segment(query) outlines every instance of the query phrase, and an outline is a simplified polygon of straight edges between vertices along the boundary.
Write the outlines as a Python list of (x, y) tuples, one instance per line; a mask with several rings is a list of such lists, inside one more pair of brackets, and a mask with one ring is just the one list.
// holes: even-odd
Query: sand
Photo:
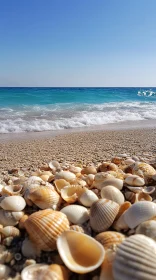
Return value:
[(92, 162), (96, 164), (121, 153), (125, 153), (131, 156), (136, 155), (151, 161), (156, 160), (156, 128), (140, 128), (142, 129), (114, 130), (99, 130), (77, 132), (50, 136), (46, 134), (42, 134), (42, 137), (35, 137), (35, 132), (29, 140), (29, 134), (25, 132), (25, 137), (16, 136), (14, 140), (8, 139), (4, 142), (4, 137), (0, 138), (0, 171), (4, 171), (16, 168), (27, 168), (31, 170), (35, 170), (42, 165), (49, 162), (54, 159), (56, 159), (60, 162), (67, 161), (73, 163), (78, 163), (87, 164)]

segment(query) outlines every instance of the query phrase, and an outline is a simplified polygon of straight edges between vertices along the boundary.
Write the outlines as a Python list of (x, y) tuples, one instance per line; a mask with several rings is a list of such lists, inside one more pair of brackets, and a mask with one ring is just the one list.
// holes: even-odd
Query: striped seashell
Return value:
[(58, 193), (61, 193), (61, 189), (62, 189), (67, 186), (70, 186), (70, 183), (63, 179), (56, 179), (54, 182), (54, 184), (56, 188)]
[(52, 172), (49, 171), (45, 171), (41, 173), (40, 177), (43, 181), (47, 182), (51, 182), (54, 178), (54, 174), (53, 176)]
[(20, 232), (19, 229), (13, 226), (7, 226), (5, 227), (0, 229), (0, 233), (1, 233), (3, 237), (11, 237), (20, 236)]
[(50, 188), (46, 187), (40, 187), (33, 191), (28, 194), (27, 198), (31, 201), (41, 209), (45, 209), (50, 208), (54, 210), (57, 210), (59, 207), (62, 201), (62, 200), (59, 194), (54, 190)]
[(61, 196), (66, 202), (71, 203), (75, 203), (73, 202), (77, 201), (78, 197), (87, 190), (86, 188), (79, 185), (69, 185), (71, 186), (66, 186), (62, 189), (61, 190)]
[(0, 206), (5, 210), (15, 211), (16, 212), (21, 211), (25, 208), (26, 204), (26, 203), (23, 197), (19, 196), (15, 196), (16, 195), (12, 196), (6, 196), (8, 197), (2, 196), (0, 199)]
[(88, 166), (82, 169), (81, 172), (83, 174), (87, 174), (85, 175), (92, 174), (96, 174), (97, 172), (96, 168), (94, 167), (96, 166), (90, 165), (92, 166)]
[(140, 234), (136, 234), (127, 238), (118, 246), (113, 264), (113, 272), (114, 280), (131, 280), (129, 279), (138, 280), (155, 280), (156, 278), (156, 257), (155, 259), (156, 251), (156, 242), (150, 238)]
[(93, 203), (90, 210), (90, 224), (92, 228), (95, 232), (99, 232), (106, 231), (113, 223), (117, 215), (119, 210), (119, 206), (116, 202), (106, 199), (99, 199), (99, 200)]
[(102, 232), (95, 236), (95, 239), (102, 244), (105, 250), (109, 249), (113, 249), (124, 240), (125, 240), (125, 236), (122, 234), (117, 232), (109, 231), (105, 231), (107, 232)]
[(79, 202), (83, 205), (87, 207), (91, 207), (92, 204), (99, 199), (95, 193), (93, 191), (86, 189), (81, 195), (78, 199)]
[(107, 162), (103, 162), (98, 168), (97, 171), (100, 172), (114, 171), (118, 171), (118, 166), (116, 164)]
[(142, 234), (147, 236), (151, 238), (156, 241), (156, 220), (150, 220), (146, 221), (140, 224), (136, 229), (136, 234)]
[(32, 242), (37, 245), (38, 248), (45, 251), (55, 250), (56, 246), (56, 241), (59, 235), (64, 231), (68, 229), (69, 229), (69, 223), (67, 218), (66, 215), (60, 212), (52, 210), (53, 209), (45, 209), (47, 210), (42, 210), (34, 213), (30, 215), (28, 219), (26, 220), (24, 224), (27, 231)]
[(78, 205), (74, 204), (76, 205), (70, 205), (63, 208), (62, 208), (60, 212), (64, 213), (67, 217), (70, 222), (74, 224), (82, 224), (86, 222), (88, 219), (89, 221), (89, 216), (88, 209), (83, 206)]
[(145, 185), (145, 183), (144, 179), (140, 177), (137, 175), (130, 175), (126, 177), (124, 181), (124, 183), (125, 183), (131, 186), (140, 186), (138, 187)]
[(57, 240), (57, 248), (61, 258), (67, 267), (72, 271), (80, 274), (84, 274), (93, 271), (101, 265), (104, 259), (105, 252), (103, 246), (93, 238), (85, 234), (79, 232), (73, 231), (65, 231)]
[(107, 199), (111, 200), (119, 204), (120, 205), (124, 203), (124, 197), (121, 191), (115, 187), (113, 186), (108, 185), (108, 186), (102, 188), (101, 193), (101, 197)]
[(69, 171), (61, 171), (55, 174), (55, 179), (62, 179), (66, 180), (66, 181), (71, 183), (75, 181), (76, 177), (77, 176), (73, 173)]
[(17, 224), (18, 224), (19, 221), (24, 214), (22, 211), (16, 212), (9, 211), (1, 209), (0, 210), (0, 224), (2, 224), (4, 226), (13, 226)]
[(97, 187), (98, 189), (102, 189), (102, 188), (107, 186), (110, 185), (115, 187), (120, 190), (123, 188), (123, 180), (116, 178), (109, 178), (107, 179), (98, 186)]

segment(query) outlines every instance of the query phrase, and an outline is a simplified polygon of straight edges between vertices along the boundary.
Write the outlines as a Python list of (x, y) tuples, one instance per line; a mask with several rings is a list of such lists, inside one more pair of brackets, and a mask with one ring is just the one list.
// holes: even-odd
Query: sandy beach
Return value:
[(156, 156), (156, 130), (155, 126), (147, 126), (142, 124), (141, 128), (129, 126), (126, 130), (124, 126), (110, 126), (102, 130), (97, 128), (87, 129), (84, 131), (75, 130), (66, 132), (62, 131), (57, 135), (49, 132), (28, 134), (30, 133), (20, 134), (11, 137), (8, 135), (1, 135), (0, 140), (0, 170), (6, 171), (15, 168), (27, 168), (31, 170), (34, 170), (44, 164), (49, 162), (54, 159), (56, 159), (60, 162), (68, 161), (66, 162), (87, 164), (92, 162), (96, 164), (121, 153), (125, 153), (131, 156), (136, 155), (151, 161), (155, 160)]

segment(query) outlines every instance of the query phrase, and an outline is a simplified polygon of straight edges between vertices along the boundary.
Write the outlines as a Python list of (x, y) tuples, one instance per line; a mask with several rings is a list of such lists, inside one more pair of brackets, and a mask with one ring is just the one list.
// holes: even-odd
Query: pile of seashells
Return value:
[(4, 175), (0, 183), (0, 237), (1, 241), (0, 250), (0, 279), (33, 280), (72, 280), (76, 279), (81, 280), (87, 279), (98, 280), (156, 280), (156, 169), (150, 164), (139, 160), (136, 156), (132, 157), (123, 154), (101, 163), (97, 166), (92, 165), (84, 166), (78, 164), (60, 163), (54, 160), (30, 174), (21, 170), (15, 169)]

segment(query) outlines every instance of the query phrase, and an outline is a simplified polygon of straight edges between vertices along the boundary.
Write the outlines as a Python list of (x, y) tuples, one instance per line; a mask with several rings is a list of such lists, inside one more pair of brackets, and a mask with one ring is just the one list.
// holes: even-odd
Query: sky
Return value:
[(156, 86), (156, 0), (24, 0), (0, 0), (0, 86), (52, 86), (56, 87), (75, 86), (96, 86)]

